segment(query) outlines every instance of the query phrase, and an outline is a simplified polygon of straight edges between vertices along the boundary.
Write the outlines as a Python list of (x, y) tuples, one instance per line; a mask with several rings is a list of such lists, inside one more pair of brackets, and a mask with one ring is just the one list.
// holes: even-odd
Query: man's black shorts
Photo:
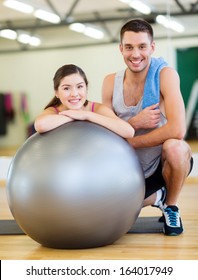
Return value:
[[(158, 190), (164, 186), (166, 186), (166, 184), (162, 175), (162, 167), (161, 160), (154, 174), (147, 178), (145, 180), (146, 189), (145, 198), (149, 197), (150, 195), (154, 193)], [(193, 159), (191, 156), (190, 163), (190, 168), (189, 175), (193, 167)]]

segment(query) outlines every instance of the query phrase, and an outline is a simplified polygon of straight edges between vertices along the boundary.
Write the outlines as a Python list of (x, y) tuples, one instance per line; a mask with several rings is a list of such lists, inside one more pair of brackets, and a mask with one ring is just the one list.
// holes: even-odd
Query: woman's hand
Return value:
[(72, 119), (77, 120), (87, 120), (88, 118), (88, 114), (92, 112), (90, 112), (82, 110), (66, 110), (61, 112), (60, 111), (59, 115), (64, 115)]

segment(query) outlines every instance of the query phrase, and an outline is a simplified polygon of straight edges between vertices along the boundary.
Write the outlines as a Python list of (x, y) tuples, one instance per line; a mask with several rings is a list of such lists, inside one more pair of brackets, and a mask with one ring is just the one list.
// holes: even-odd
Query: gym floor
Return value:
[[(98, 248), (75, 250), (60, 250), (43, 247), (26, 235), (0, 235), (0, 259), (3, 260), (198, 260), (198, 183), (198, 153), (198, 143), (196, 142), (190, 142), (195, 159), (195, 164), (191, 175), (187, 178), (180, 197), (179, 204), (181, 214), (184, 227), (184, 233), (179, 236), (170, 237), (166, 236), (162, 233), (130, 234), (126, 234), (113, 244), (108, 246)], [(13, 219), (13, 217), (8, 206), (5, 188), (6, 182), (0, 175), (0, 220)], [(160, 216), (160, 212), (157, 208), (147, 207), (141, 210), (140, 216)], [(7, 150), (0, 150), (0, 159), (5, 159), (13, 156), (15, 152), (15, 149), (9, 149)], [(3, 166), (1, 166), (0, 173), (3, 169)]]

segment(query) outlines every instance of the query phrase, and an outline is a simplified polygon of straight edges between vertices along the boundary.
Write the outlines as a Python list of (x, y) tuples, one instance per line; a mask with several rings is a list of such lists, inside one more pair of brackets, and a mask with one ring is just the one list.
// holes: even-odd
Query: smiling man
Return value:
[(140, 19), (133, 19), (125, 24), (121, 29), (120, 34), (120, 50), (127, 68), (117, 73), (107, 75), (104, 80), (102, 93), (103, 103), (113, 109), (116, 114), (121, 118), (129, 122), (135, 130), (135, 137), (127, 140), (136, 150), (145, 175), (146, 190), (144, 206), (152, 205), (161, 209), (163, 214), (161, 221), (164, 222), (164, 233), (167, 235), (180, 235), (183, 231), (182, 222), (177, 204), (180, 193), (186, 177), (192, 169), (193, 162), (189, 145), (183, 139), (186, 133), (185, 114), (185, 109), (182, 96), (180, 90), (180, 84), (179, 77), (176, 71), (172, 68), (161, 58), (155, 58), (151, 56), (155, 50), (155, 43), (153, 39), (153, 30), (151, 26), (147, 21)]

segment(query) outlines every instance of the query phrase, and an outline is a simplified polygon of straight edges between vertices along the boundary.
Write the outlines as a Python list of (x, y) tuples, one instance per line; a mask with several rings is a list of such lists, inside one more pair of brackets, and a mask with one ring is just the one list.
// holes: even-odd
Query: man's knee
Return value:
[(166, 140), (163, 144), (162, 151), (162, 156), (163, 160), (168, 160), (168, 161), (181, 163), (182, 162), (190, 161), (191, 155), (191, 151), (190, 147), (185, 141), (176, 139), (168, 139), (170, 140)]

